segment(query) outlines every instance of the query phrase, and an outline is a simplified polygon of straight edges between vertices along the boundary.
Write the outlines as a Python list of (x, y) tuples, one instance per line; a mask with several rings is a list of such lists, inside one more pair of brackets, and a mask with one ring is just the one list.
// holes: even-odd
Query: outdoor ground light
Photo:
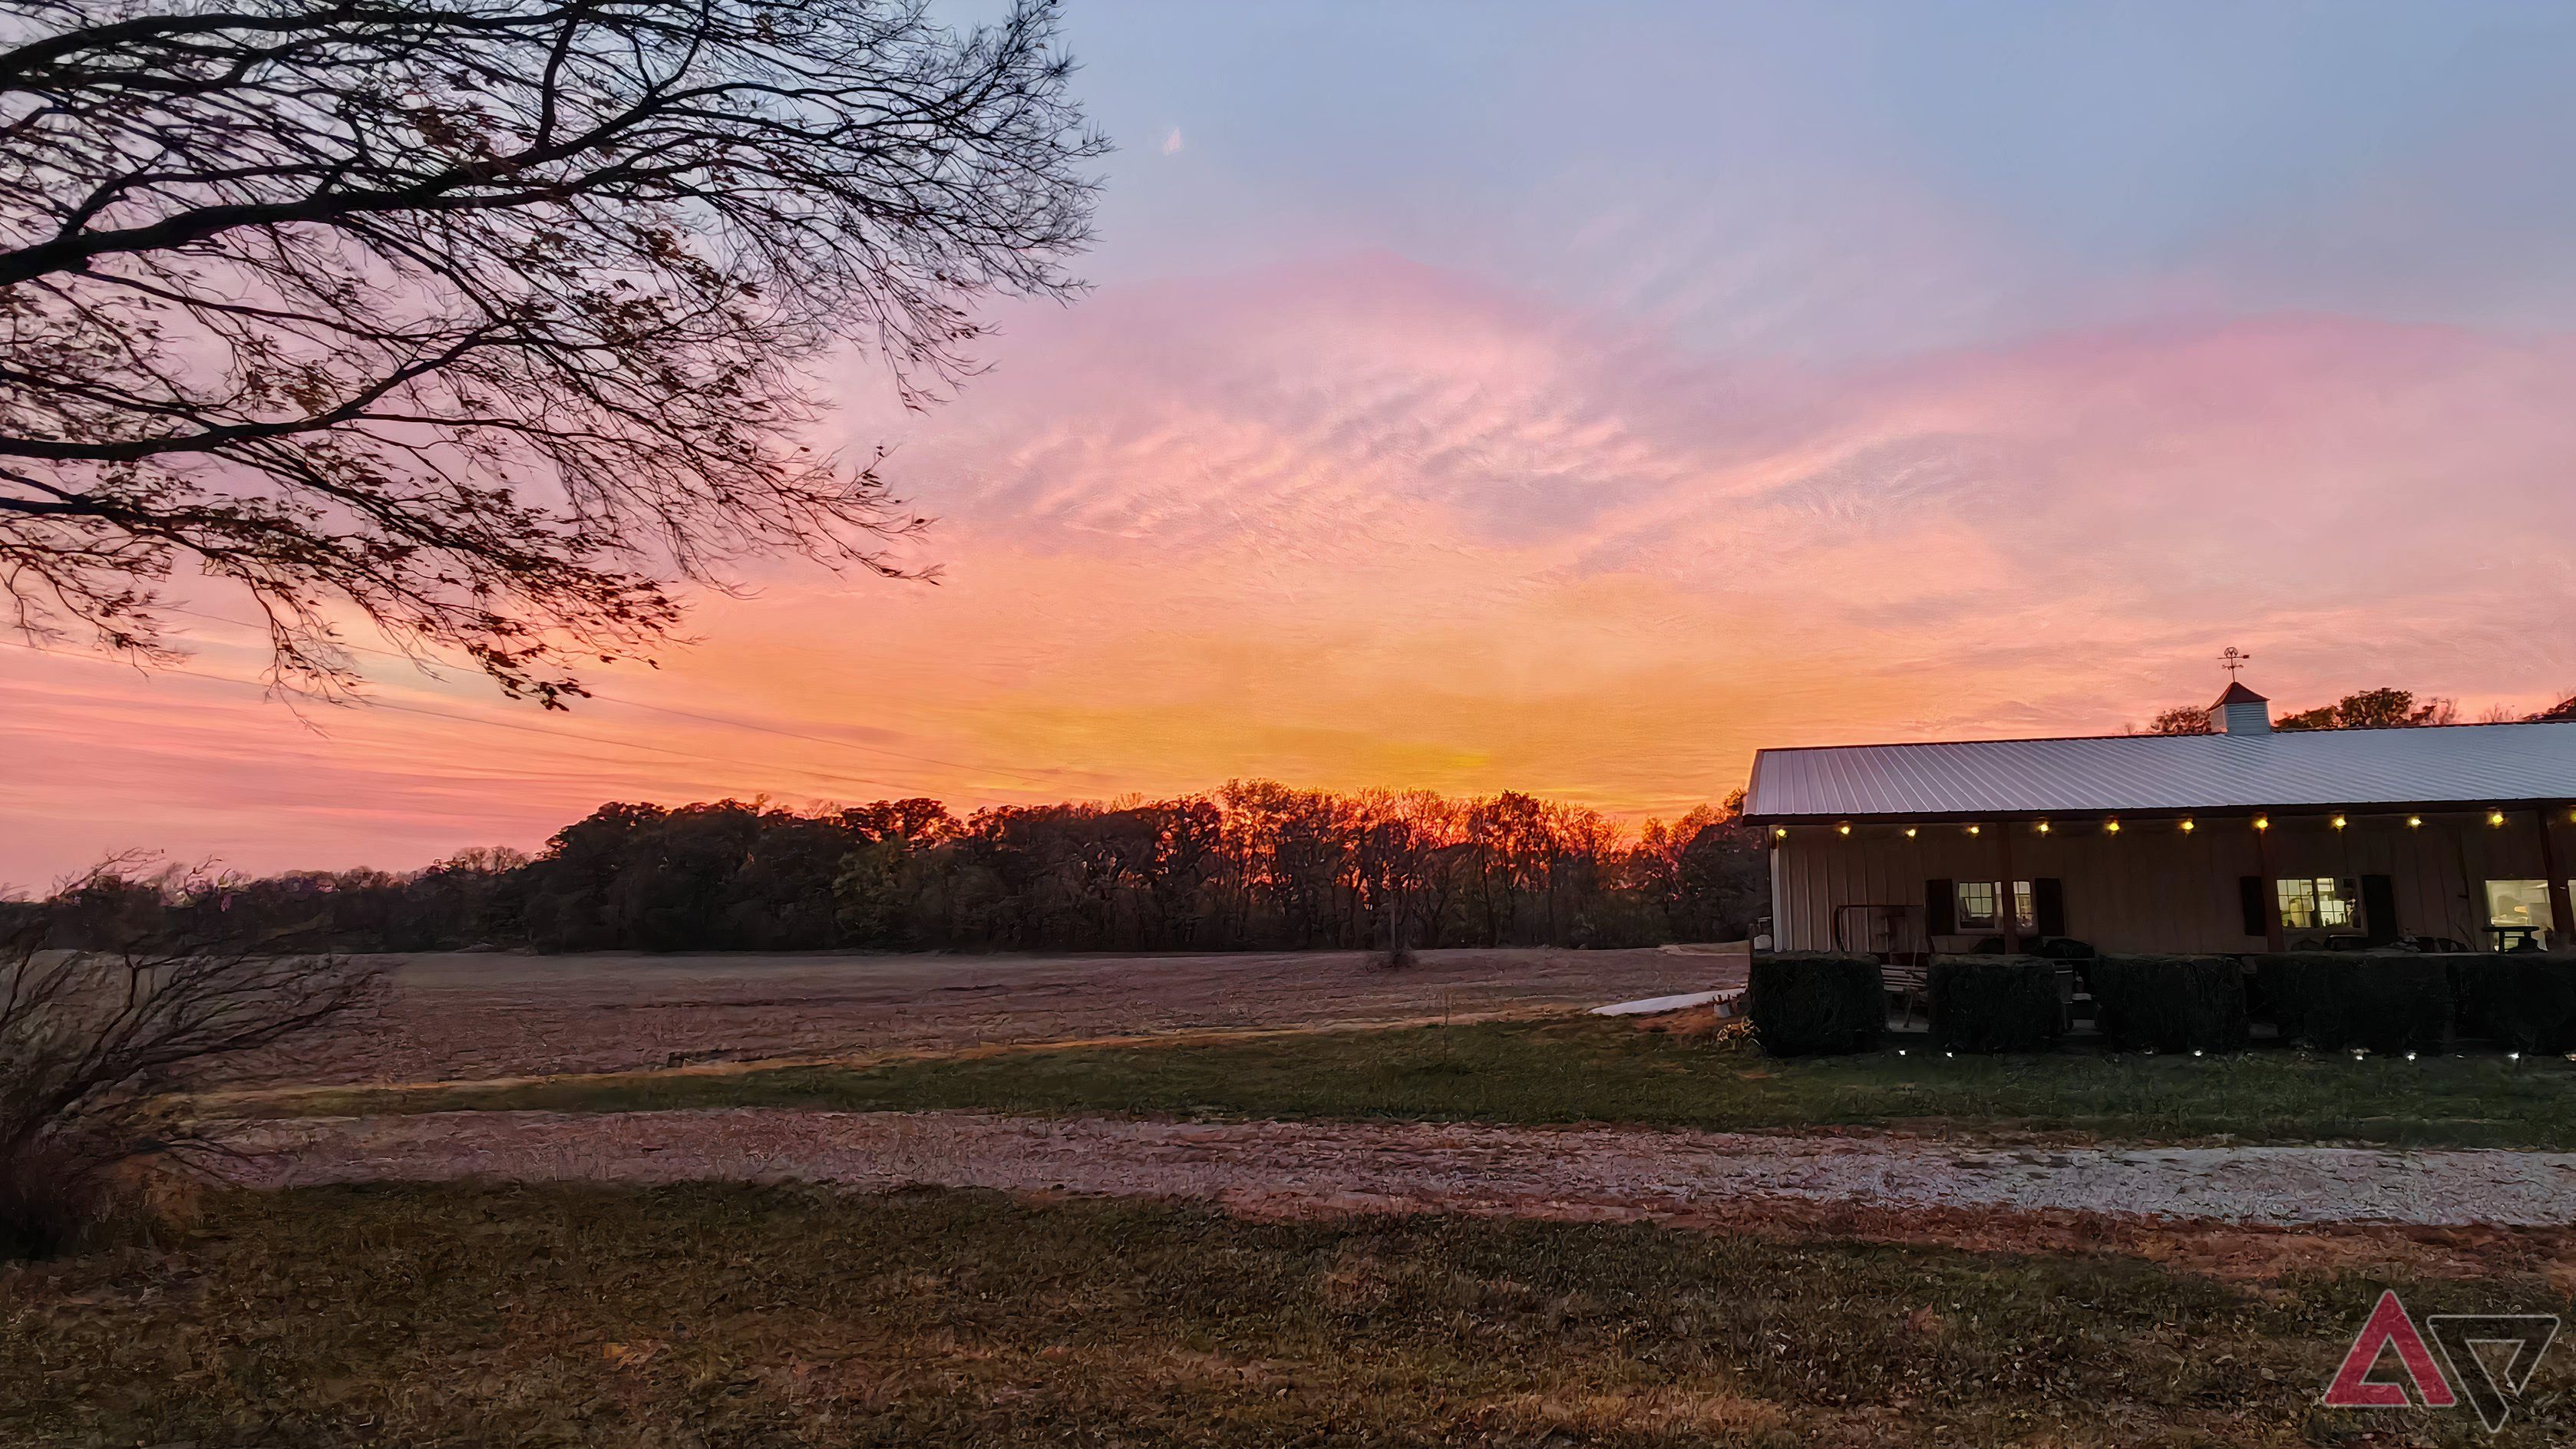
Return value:
[(2405, 1053), (2405, 1060), (2412, 1062), (2418, 1059), (2416, 1051), (2409, 1051)]
[(2204, 1053), (2203, 1049), (2194, 1049), (2192, 1055), (2197, 1058), (2203, 1057)]

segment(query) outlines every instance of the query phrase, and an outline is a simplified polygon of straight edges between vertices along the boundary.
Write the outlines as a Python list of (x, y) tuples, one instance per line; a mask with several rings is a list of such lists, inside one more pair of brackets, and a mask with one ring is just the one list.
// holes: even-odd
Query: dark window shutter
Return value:
[(1957, 934), (1955, 883), (1952, 879), (1936, 878), (1925, 881), (1925, 894), (1927, 934), (1933, 936)]
[(2046, 937), (2061, 937), (2067, 934), (2064, 894), (2062, 880), (2055, 878), (2034, 878), (2032, 882), (2034, 923), (2036, 934)]
[(2263, 899), (2264, 879), (2258, 876), (2240, 877), (2240, 891), (2243, 933), (2248, 936), (2267, 936), (2267, 916)]
[(2373, 946), (2385, 945), (2398, 940), (2401, 931), (2392, 876), (2386, 875), (2366, 875), (2361, 878), (2362, 920), (2366, 943)]

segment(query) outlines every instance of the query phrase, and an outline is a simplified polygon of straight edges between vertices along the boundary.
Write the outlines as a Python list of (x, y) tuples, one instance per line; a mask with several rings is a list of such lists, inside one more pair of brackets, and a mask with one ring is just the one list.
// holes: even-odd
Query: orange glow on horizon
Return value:
[[(602, 670), (598, 700), (563, 718), (501, 703), (469, 675), (438, 684), (374, 660), (381, 709), (284, 708), (246, 684), (134, 672), (84, 656), (0, 650), (0, 881), (27, 887), (111, 849), (145, 844), (253, 869), (370, 864), (406, 869), (470, 844), (529, 845), (603, 801), (771, 796), (788, 803), (930, 794), (956, 807), (1202, 791), (1239, 776), (1336, 789), (1522, 790), (1642, 820), (1725, 799), (1762, 745), (2103, 733), (2208, 694), (2215, 642), (2261, 645), (2276, 699), (2391, 681), (2463, 697), (2541, 690), (2519, 633), (2468, 625), (2576, 605), (2551, 545), (2576, 519), (2563, 476), (2576, 462), (2576, 341), (2314, 317), (2059, 335), (1821, 376), (1715, 357), (1411, 264), (1371, 257), (1342, 266), (1104, 292), (1074, 310), (1020, 315), (999, 369), (919, 424), (853, 415), (852, 446), (904, 426), (891, 475), (938, 524), (920, 558), (946, 566), (937, 587), (773, 570), (745, 598), (705, 597), (661, 668)], [(254, 682), (261, 662), (242, 630), (179, 618), (194, 633), (195, 671)], [(2460, 506), (2423, 510), (2420, 479), (2456, 478)], [(2454, 555), (2491, 567), (2433, 577), (2409, 561)], [(2481, 388), (2477, 426), (2453, 422), (2464, 376)], [(2301, 550), (2277, 547), (2282, 517), (2322, 532)]]

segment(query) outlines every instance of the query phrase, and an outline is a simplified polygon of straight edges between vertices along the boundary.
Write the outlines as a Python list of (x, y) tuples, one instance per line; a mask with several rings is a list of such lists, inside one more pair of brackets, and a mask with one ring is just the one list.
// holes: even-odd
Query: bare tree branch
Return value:
[(1081, 122), (1045, 2), (963, 35), (931, 23), (915, 0), (333, 0), (0, 0), (0, 574), (23, 632), (50, 638), (83, 627), (109, 648), (159, 656), (161, 587), (182, 560), (251, 590), (271, 620), (278, 680), (329, 693), (355, 684), (328, 619), (351, 608), (406, 644), (463, 651), (509, 691), (554, 706), (581, 692), (573, 664), (645, 655), (678, 621), (677, 583), (716, 582), (746, 556), (780, 552), (895, 573), (886, 545), (918, 528), (873, 469), (811, 450), (824, 408), (808, 369), (853, 342), (883, 360), (907, 403), (928, 403), (973, 371), (984, 296), (1075, 294), (1063, 263), (1086, 244), (1101, 139)]

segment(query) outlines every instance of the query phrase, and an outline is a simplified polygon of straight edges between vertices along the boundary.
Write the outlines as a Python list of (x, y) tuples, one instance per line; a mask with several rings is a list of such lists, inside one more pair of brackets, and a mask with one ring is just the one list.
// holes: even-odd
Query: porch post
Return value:
[(2576, 917), (2571, 917), (2568, 884), (2558, 862), (2552, 827), (2552, 815), (2563, 806), (2545, 804), (2535, 808), (2535, 818), (2539, 829), (2541, 865), (2545, 876), (2552, 915), (2550, 946), (2555, 949), (2565, 949), (2572, 930), (2576, 930)]
[(2285, 936), (2268, 828), (2253, 831), (2257, 839), (2266, 950), (2275, 954), (2285, 950)]
[(2000, 898), (1998, 914), (2005, 954), (2019, 954), (2020, 942), (2010, 839), (2014, 827), (2011, 821), (1998, 822), (1998, 843), (1999, 861), (2002, 878), (1998, 885)]

